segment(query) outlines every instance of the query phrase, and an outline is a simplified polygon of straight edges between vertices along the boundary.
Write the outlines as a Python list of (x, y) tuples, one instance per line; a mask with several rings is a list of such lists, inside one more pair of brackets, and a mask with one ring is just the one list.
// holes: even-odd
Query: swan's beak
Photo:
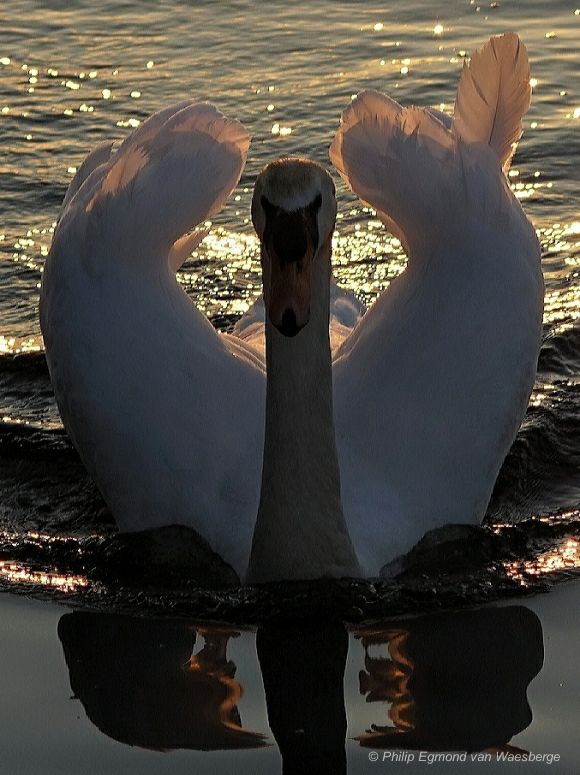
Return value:
[(317, 247), (316, 220), (312, 225), (312, 215), (306, 207), (290, 213), (277, 207), (275, 211), (267, 213), (267, 224), (264, 234), (262, 256), (264, 280), (264, 293), (267, 312), (271, 322), (284, 336), (293, 337), (309, 322), (311, 293), (312, 265)]
[(267, 301), (268, 313), (271, 323), (285, 336), (294, 337), (310, 320), (311, 273), (312, 255), (306, 252), (301, 256), (292, 261), (285, 261), (275, 254), (270, 257), (270, 290)]

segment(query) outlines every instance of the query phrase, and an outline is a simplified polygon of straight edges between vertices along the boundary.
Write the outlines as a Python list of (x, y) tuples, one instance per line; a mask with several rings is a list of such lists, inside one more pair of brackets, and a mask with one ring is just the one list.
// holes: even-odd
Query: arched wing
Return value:
[[(365, 202), (371, 205), (385, 225), (402, 243), (406, 251), (410, 252), (409, 237), (421, 229), (423, 217), (437, 193), (441, 177), (453, 154), (454, 138), (450, 131), (429, 111), (419, 108), (404, 108), (387, 96), (375, 91), (365, 91), (358, 95), (343, 113), (340, 127), (330, 148), (331, 161), (352, 190)], [(417, 185), (420, 180), (424, 191), (419, 200), (417, 196)]]
[(124, 141), (113, 156), (106, 147), (91, 154), (70, 185), (45, 268), (41, 297), (41, 320), (51, 375), (64, 424), (123, 530), (136, 530), (174, 523), (190, 525), (241, 574), (245, 570), (259, 495), (265, 389), (263, 361), (239, 340), (219, 334), (176, 282), (175, 271), (205, 234), (204, 221), (219, 211), (240, 177), (249, 147), (249, 136), (241, 124), (225, 117), (211, 105), (183, 103), (155, 114)]
[[(478, 521), (483, 516), (497, 472), (521, 421), (533, 383), (541, 330), (542, 284), (537, 238), (502, 174), (507, 140), (515, 136), (516, 116), (502, 122), (503, 130), (464, 137), (455, 125), (449, 128), (427, 109), (404, 108), (378, 92), (362, 92), (346, 110), (330, 151), (331, 160), (356, 195), (371, 205), (406, 248), (410, 259), (406, 270), (387, 288), (339, 349), (334, 365), (335, 414), (345, 514), (358, 555), (365, 569), (376, 572), (381, 563), (406, 550), (429, 529), (446, 522)], [(521, 114), (528, 105), (521, 97), (517, 78), (514, 99)], [(500, 46), (492, 50), (512, 53), (512, 46)], [(487, 110), (500, 114), (499, 106), (491, 103)], [(496, 78), (501, 79), (504, 67), (497, 67)], [(476, 72), (483, 60), (475, 60)], [(500, 103), (510, 98), (503, 92)]]
[[(153, 115), (122, 143), (117, 153), (110, 155), (110, 146), (102, 146), (92, 153), (79, 169), (66, 194), (59, 229), (55, 235), (55, 243), (61, 232), (68, 233), (70, 220), (74, 220), (75, 227), (101, 228), (100, 237), (115, 243), (116, 253), (128, 256), (138, 252), (142, 264), (146, 255), (160, 261), (171, 255), (173, 269), (180, 267), (175, 256), (185, 259), (197, 241), (186, 239), (196, 226), (220, 211), (241, 174), (249, 146), (249, 136), (241, 124), (224, 116), (211, 105), (204, 103), (182, 103)], [(200, 242), (205, 232), (195, 231)]]

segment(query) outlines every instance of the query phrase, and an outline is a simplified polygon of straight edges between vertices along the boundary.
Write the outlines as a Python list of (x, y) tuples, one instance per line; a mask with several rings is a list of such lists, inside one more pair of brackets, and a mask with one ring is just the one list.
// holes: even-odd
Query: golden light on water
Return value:
[[(360, 638), (365, 652), (365, 670), (359, 673), (360, 688), (361, 694), (367, 694), (367, 702), (378, 701), (389, 703), (388, 717), (393, 726), (393, 730), (400, 733), (407, 732), (415, 728), (414, 716), (415, 702), (409, 687), (415, 665), (408, 651), (409, 630), (404, 629), (366, 629), (356, 633), (356, 637)], [(384, 727), (379, 727), (355, 738), (363, 745), (370, 746), (380, 741), (384, 735)], [(370, 647), (388, 646), (388, 658), (371, 656)]]
[[(177, 279), (193, 297), (197, 307), (210, 317), (223, 314), (233, 315), (243, 313), (261, 293), (261, 273), (258, 240), (253, 232), (238, 233), (221, 226), (215, 226), (178, 273)], [(354, 224), (354, 231), (337, 230), (333, 238), (333, 274), (340, 285), (355, 292), (365, 303), (372, 303), (396, 276), (402, 272), (406, 264), (406, 259), (399, 240), (389, 235), (370, 209), (365, 208), (365, 216), (370, 220)], [(357, 208), (350, 213), (339, 214), (339, 221), (360, 212)]]
[(20, 337), (13, 337), (0, 335), (0, 354), (11, 354), (11, 355), (28, 352), (40, 352), (43, 348), (42, 339), (40, 336)]
[(278, 123), (274, 123), (272, 126), (271, 133), (273, 135), (286, 136), (292, 134), (292, 128), (287, 126), (283, 126)]
[(134, 129), (138, 127), (141, 123), (139, 119), (129, 118), (129, 119), (117, 121), (116, 126), (124, 128), (129, 128)]
[[(177, 275), (179, 281), (191, 294), (197, 306), (210, 317), (217, 315), (239, 315), (246, 311), (261, 292), (261, 274), (259, 254), (259, 243), (251, 228), (249, 217), (244, 216), (247, 232), (237, 232), (220, 225), (215, 225)], [(335, 278), (340, 285), (354, 292), (367, 304), (372, 304), (393, 278), (404, 270), (407, 260), (399, 240), (388, 233), (371, 208), (355, 208), (337, 214), (338, 226), (333, 238), (333, 270)], [(558, 274), (565, 278), (571, 269), (580, 263), (580, 222), (555, 224), (537, 232), (547, 257), (567, 253), (567, 259), (558, 266)], [(546, 291), (545, 321), (569, 327), (580, 310), (580, 292), (571, 283), (559, 283)], [(515, 168), (512, 178), (514, 193), (522, 198), (531, 198), (550, 183), (542, 180), (540, 171), (532, 175), (532, 181), (519, 183), (521, 172)], [(237, 200), (249, 199), (251, 192), (249, 187), (236, 196)], [(351, 221), (347, 229), (341, 225), (345, 220)]]
[(83, 588), (89, 585), (88, 581), (84, 576), (58, 573), (57, 571), (40, 570), (33, 570), (24, 564), (12, 561), (0, 561), (0, 577), (12, 583), (24, 583), (37, 586), (55, 588), (65, 592), (72, 592), (79, 588)]
[(561, 571), (580, 569), (580, 541), (573, 538), (564, 538), (561, 543), (552, 549), (539, 555), (532, 560), (526, 561), (511, 560), (503, 564), (506, 573), (513, 579), (525, 586), (530, 576), (537, 577)]
[[(247, 185), (232, 197), (233, 204), (240, 208), (235, 215), (245, 230), (234, 230), (220, 224), (215, 225), (177, 275), (177, 279), (191, 295), (199, 309), (210, 317), (235, 316), (245, 312), (261, 292), (261, 276), (258, 241), (252, 229), (249, 214), (251, 187)], [(333, 240), (333, 270), (337, 283), (357, 294), (366, 304), (373, 303), (394, 277), (403, 271), (407, 260), (398, 239), (389, 234), (370, 208), (355, 206), (338, 212), (337, 227)], [(544, 270), (550, 281), (546, 285), (544, 322), (557, 326), (556, 333), (571, 326), (580, 313), (580, 291), (577, 284), (568, 281), (570, 274), (580, 269), (580, 220), (555, 224), (537, 230), (544, 254)], [(33, 228), (13, 243), (12, 260), (31, 270), (41, 272), (54, 229), (48, 228)], [(552, 181), (545, 179), (541, 170), (533, 170), (525, 179), (519, 167), (511, 169), (510, 182), (515, 195), (521, 199), (532, 199), (551, 189)], [(17, 336), (4, 332), (0, 337), (0, 354), (15, 354), (42, 350), (41, 336)], [(6, 242), (6, 235), (0, 233), (0, 245)], [(67, 175), (74, 174), (74, 167), (69, 167)]]

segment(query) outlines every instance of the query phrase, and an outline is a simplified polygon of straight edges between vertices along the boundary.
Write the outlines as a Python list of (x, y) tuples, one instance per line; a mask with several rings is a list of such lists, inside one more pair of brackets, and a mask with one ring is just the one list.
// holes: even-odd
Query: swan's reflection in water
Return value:
[[(521, 606), (510, 606), (428, 616), (360, 631), (356, 634), (364, 648), (364, 669), (359, 672), (360, 691), (369, 702), (389, 702), (388, 725), (375, 724), (357, 739), (362, 746), (373, 748), (401, 748), (443, 751), (478, 751), (505, 748), (511, 739), (531, 723), (532, 717), (526, 694), (528, 685), (541, 669), (543, 662), (543, 642), (540, 621), (529, 609)], [(387, 656), (370, 656), (378, 647), (389, 650)]]
[(344, 702), (343, 682), (348, 646), (348, 634), (342, 624), (325, 624), (318, 627), (308, 626), (272, 626), (258, 630), (256, 644), (265, 691), (269, 723), (282, 755), (284, 775), (303, 773), (319, 773), (323, 775), (339, 775), (346, 772), (345, 740), (347, 725)]
[[(74, 612), (61, 617), (58, 629), (69, 671), (72, 693), (81, 701), (90, 720), (104, 733), (120, 742), (160, 750), (180, 748), (206, 750), (260, 747), (267, 744), (263, 735), (244, 729), (237, 708), (242, 692), (241, 684), (235, 680), (236, 665), (226, 657), (228, 641), (239, 634), (235, 630), (217, 627), (197, 628), (183, 622), (141, 619), (116, 615)], [(193, 653), (198, 635), (204, 642), (200, 651)]]
[[(350, 714), (350, 731), (357, 745), (373, 748), (476, 751), (505, 748), (514, 736), (531, 724), (532, 714), (526, 698), (527, 686), (543, 665), (542, 629), (538, 618), (526, 607), (510, 606), (419, 617), (353, 631), (353, 655), (360, 666), (358, 691), (371, 703), (377, 703), (376, 722), (365, 730), (354, 714)], [(73, 613), (61, 617), (59, 631), (74, 695), (81, 701), (90, 720), (104, 733), (124, 743), (160, 750), (179, 748), (204, 750), (261, 747), (269, 744), (266, 735), (244, 728), (237, 706), (244, 689), (236, 678), (237, 667), (227, 655), (228, 645), (240, 633), (224, 626), (196, 626), (177, 621), (138, 619), (109, 614)], [(345, 743), (347, 727), (343, 687), (349, 635), (342, 624), (269, 625), (258, 630), (256, 644), (270, 727), (283, 757), (283, 773), (346, 773)], [(249, 695), (262, 692), (260, 676), (256, 673), (244, 688)]]

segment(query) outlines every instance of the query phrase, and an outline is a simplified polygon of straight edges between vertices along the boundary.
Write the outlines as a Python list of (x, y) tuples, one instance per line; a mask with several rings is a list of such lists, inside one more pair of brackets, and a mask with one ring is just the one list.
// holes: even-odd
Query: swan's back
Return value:
[[(329, 329), (331, 349), (333, 355), (337, 353), (341, 345), (350, 335), (355, 327), (366, 311), (366, 307), (352, 292), (337, 285), (335, 281), (331, 278), (330, 295), (330, 318)], [(260, 296), (236, 324), (233, 331), (233, 335), (239, 338), (249, 345), (261, 358), (265, 359), (265, 309), (262, 295)]]

